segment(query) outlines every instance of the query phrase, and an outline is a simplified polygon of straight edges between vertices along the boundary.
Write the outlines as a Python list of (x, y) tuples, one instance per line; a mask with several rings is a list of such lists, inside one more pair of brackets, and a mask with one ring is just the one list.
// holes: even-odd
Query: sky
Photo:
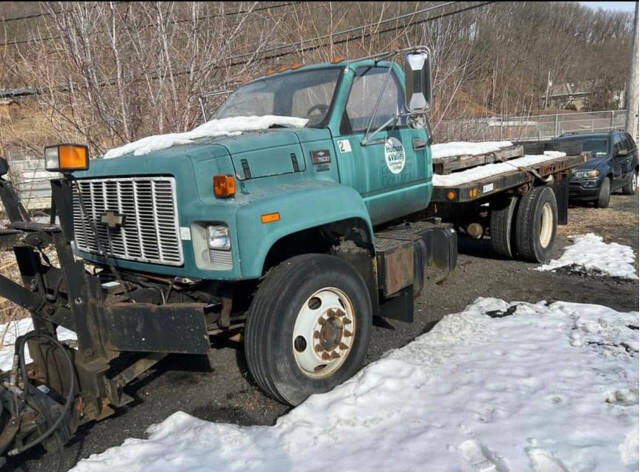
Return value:
[(629, 1), (628, 2), (616, 1), (607, 2), (601, 1), (597, 1), (593, 2), (580, 2), (581, 4), (589, 7), (594, 9), (598, 9), (600, 8), (611, 11), (634, 12), (635, 4), (637, 2)]

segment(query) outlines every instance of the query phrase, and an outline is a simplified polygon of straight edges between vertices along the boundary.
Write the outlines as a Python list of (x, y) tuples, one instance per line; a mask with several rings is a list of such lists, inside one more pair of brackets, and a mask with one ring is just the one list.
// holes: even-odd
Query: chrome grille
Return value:
[[(135, 178), (114, 178), (77, 180), (73, 188), (73, 199), (75, 242), (77, 248), (84, 251), (123, 259), (180, 266), (183, 262), (182, 246), (179, 236), (179, 227), (175, 191), (175, 179), (171, 177), (137, 177)], [(114, 228), (110, 228), (101, 222), (102, 217), (108, 210), (124, 216), (124, 225)]]

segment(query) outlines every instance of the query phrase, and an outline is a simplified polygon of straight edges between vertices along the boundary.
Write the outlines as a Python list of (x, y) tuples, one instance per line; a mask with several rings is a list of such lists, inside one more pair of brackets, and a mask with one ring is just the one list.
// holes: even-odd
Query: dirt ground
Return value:
[[(240, 344), (220, 346), (214, 372), (207, 372), (203, 358), (173, 355), (162, 362), (145, 377), (129, 387), (128, 392), (137, 400), (115, 416), (84, 428), (62, 452), (49, 454), (34, 451), (10, 462), (6, 470), (55, 472), (67, 470), (80, 459), (120, 444), (128, 437), (144, 437), (146, 428), (179, 410), (207, 420), (245, 425), (272, 425), (288, 408), (266, 397), (252, 382), (245, 366)], [(458, 312), (478, 297), (496, 297), (511, 301), (526, 301), (530, 302), (562, 300), (606, 305), (622, 311), (638, 310), (638, 282), (537, 271), (535, 264), (495, 259), (484, 241), (461, 244), (457, 270), (441, 284), (427, 287), (417, 302), (414, 324), (376, 320), (367, 362), (374, 361), (387, 351), (404, 345), (433, 326), (436, 320), (447, 314)], [(597, 209), (587, 206), (571, 206), (570, 211), (570, 224), (560, 229), (553, 257), (560, 257), (569, 235), (593, 232), (604, 237), (606, 242), (617, 242), (633, 246), (638, 266), (638, 198), (613, 195), (609, 209)]]

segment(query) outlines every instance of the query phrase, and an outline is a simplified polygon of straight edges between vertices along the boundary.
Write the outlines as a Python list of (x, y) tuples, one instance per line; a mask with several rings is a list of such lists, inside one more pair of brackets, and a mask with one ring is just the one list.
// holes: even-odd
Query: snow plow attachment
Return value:
[[(22, 285), (0, 274), (0, 295), (30, 312), (34, 330), (17, 337), (11, 370), (0, 372), (0, 457), (19, 454), (37, 445), (53, 450), (62, 447), (82, 424), (109, 416), (133, 399), (124, 392), (123, 388), (170, 353), (208, 355), (210, 348), (207, 320), (216, 320), (216, 300), (201, 301), (182, 295), (172, 281), (154, 281), (135, 274), (120, 274), (116, 267), (102, 267), (90, 274), (82, 261), (74, 258), (71, 246), (73, 236), (72, 177), (52, 180), (52, 216), (48, 223), (32, 221), (9, 181), (4, 176), (8, 170), (7, 162), (0, 157), (0, 195), (9, 223), (0, 228), (0, 250), (14, 252), (20, 273)], [(57, 333), (58, 326), (76, 333), (77, 341), (59, 341)], [(173, 289), (172, 304), (165, 295), (166, 287)]]

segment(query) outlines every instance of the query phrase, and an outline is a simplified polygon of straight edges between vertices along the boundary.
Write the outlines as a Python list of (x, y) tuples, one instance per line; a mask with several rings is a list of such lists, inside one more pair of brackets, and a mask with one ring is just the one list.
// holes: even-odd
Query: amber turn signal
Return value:
[(213, 178), (213, 187), (215, 196), (221, 198), (226, 198), (235, 195), (236, 190), (234, 177), (231, 175), (215, 175)]
[(280, 220), (280, 216), (279, 212), (273, 212), (275, 213), (270, 213), (261, 215), (260, 219), (263, 224), (274, 222), (276, 222)]
[(65, 173), (77, 170), (84, 170), (88, 169), (89, 162), (87, 146), (71, 144), (61, 144), (59, 145), (45, 147), (45, 166), (46, 170), (54, 172), (61, 172)]

